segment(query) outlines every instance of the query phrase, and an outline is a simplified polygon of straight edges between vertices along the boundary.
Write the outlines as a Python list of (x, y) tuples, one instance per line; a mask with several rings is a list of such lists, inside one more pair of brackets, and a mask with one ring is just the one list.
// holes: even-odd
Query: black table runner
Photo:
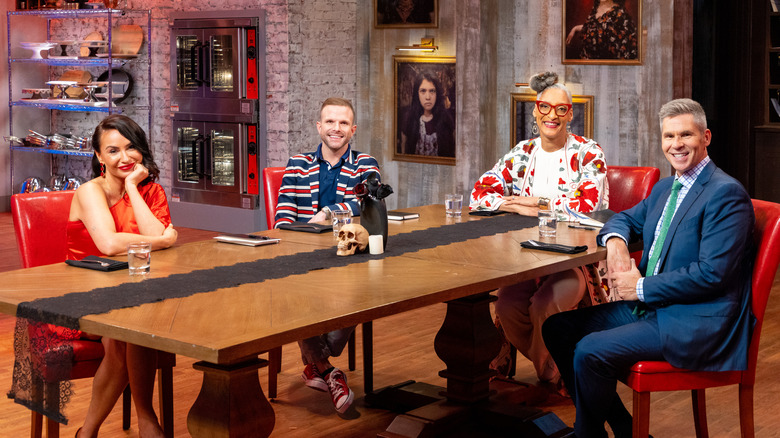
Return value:
[(87, 315), (104, 313), (117, 309), (202, 293), (301, 274), (316, 270), (343, 266), (368, 260), (399, 256), (407, 253), (510, 231), (537, 226), (537, 218), (511, 214), (484, 218), (480, 220), (468, 220), (464, 217), (462, 222), (389, 236), (386, 251), (381, 255), (359, 254), (345, 257), (336, 255), (335, 246), (307, 252), (199, 270), (184, 274), (177, 274), (162, 278), (150, 278), (142, 281), (95, 289), (85, 292), (71, 292), (59, 297), (44, 298), (18, 304), (17, 317), (54, 324), (65, 327), (79, 329), (79, 318)]

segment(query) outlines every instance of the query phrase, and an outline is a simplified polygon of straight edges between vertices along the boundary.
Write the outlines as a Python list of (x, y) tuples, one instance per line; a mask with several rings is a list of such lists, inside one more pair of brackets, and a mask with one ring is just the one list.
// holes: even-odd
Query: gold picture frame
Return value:
[[(532, 133), (532, 131), (535, 120), (532, 113), (535, 105), (537, 94), (533, 92), (524, 92), (520, 93), (511, 93), (511, 115), (510, 119), (511, 129), (511, 142), (510, 149), (520, 142), (537, 136)], [(590, 95), (572, 95), (572, 109), (574, 116), (572, 120), (567, 128), (571, 133), (593, 139), (594, 119), (593, 113), (594, 96)]]
[(411, 0), (411, 8), (407, 5), (403, 5), (397, 0), (374, 0), (375, 7), (374, 12), (375, 19), (373, 24), (377, 28), (438, 28), (438, 8), (439, 0)]
[[(642, 65), (644, 37), (642, 23), (642, 0), (611, 0), (617, 5), (596, 17), (597, 12), (593, 6), (595, 0), (563, 0), (562, 27), (562, 64), (593, 64)], [(593, 33), (587, 30), (593, 28)]]
[[(393, 159), (399, 161), (407, 161), (435, 164), (456, 165), (456, 80), (455, 57), (413, 56), (403, 56), (397, 55), (393, 57), (394, 69), (394, 88)], [(421, 101), (419, 91), (424, 86), (436, 89), (434, 107), (426, 109)], [(422, 129), (426, 129), (426, 138), (422, 137)]]

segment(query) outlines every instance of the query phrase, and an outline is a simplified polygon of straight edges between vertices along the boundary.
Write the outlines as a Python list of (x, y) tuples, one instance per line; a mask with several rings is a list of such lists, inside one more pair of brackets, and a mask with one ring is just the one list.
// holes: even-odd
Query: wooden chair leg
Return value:
[[(56, 403), (55, 401), (59, 399), (60, 382), (46, 382), (44, 385), (45, 397), (44, 408), (55, 409), (54, 407), (45, 405), (52, 403)], [(46, 417), (45, 419), (47, 438), (59, 438), (59, 423)]]
[(59, 438), (59, 423), (55, 421), (48, 418), (46, 418), (46, 420), (47, 438)]
[(510, 363), (508, 376), (509, 378), (513, 378), (516, 374), (517, 353), (517, 349), (512, 345), (510, 343)]
[(31, 410), (31, 438), (42, 438), (43, 416), (39, 413)]
[(173, 405), (173, 394), (172, 371), (172, 367), (163, 367), (158, 370), (158, 389), (159, 401), (160, 423), (166, 438), (173, 438), (174, 434)]
[(373, 391), (373, 323), (370, 321), (362, 324), (363, 359), (364, 372), (364, 393), (369, 393)]
[(640, 392), (634, 391), (633, 394), (633, 438), (647, 438), (649, 435), (649, 422), (650, 400), (650, 392)]
[(123, 430), (129, 430), (131, 425), (131, 421), (132, 401), (131, 391), (129, 385), (124, 388), (122, 399), (122, 426)]
[(697, 438), (708, 438), (708, 431), (706, 411), (706, 404), (705, 389), (691, 390), (693, 412), (695, 429)]
[(739, 402), (740, 420), (741, 434), (742, 438), (754, 438), (754, 423), (753, 390), (753, 385), (747, 385), (739, 384)]
[(356, 368), (356, 363), (355, 334), (354, 329), (350, 336), (348, 343), (348, 369), (353, 372)]
[(268, 393), (267, 395), (269, 399), (273, 399), (277, 397), (278, 384), (277, 382), (281, 364), (282, 347), (277, 347), (268, 352), (269, 357), (268, 374)]

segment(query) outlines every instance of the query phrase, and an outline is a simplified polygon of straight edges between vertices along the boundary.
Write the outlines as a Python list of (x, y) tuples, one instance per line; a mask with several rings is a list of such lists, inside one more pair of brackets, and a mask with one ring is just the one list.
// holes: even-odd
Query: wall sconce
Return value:
[(395, 50), (404, 51), (431, 52), (435, 52), (438, 48), (438, 46), (434, 45), (434, 38), (430, 37), (423, 37), (420, 44), (414, 44), (410, 46), (397, 46)]

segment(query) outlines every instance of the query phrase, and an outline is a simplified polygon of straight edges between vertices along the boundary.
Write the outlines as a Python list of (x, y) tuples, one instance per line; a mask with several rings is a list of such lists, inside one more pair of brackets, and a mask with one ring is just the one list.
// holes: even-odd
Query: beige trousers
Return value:
[(551, 315), (567, 310), (576, 309), (585, 292), (586, 286), (584, 276), (579, 268), (550, 275), (537, 280), (530, 280), (499, 289), (497, 293), (498, 299), (495, 304), (495, 310), (509, 342), (527, 358), (533, 362), (539, 380), (556, 384), (561, 376), (545, 345), (542, 336), (542, 324)]

